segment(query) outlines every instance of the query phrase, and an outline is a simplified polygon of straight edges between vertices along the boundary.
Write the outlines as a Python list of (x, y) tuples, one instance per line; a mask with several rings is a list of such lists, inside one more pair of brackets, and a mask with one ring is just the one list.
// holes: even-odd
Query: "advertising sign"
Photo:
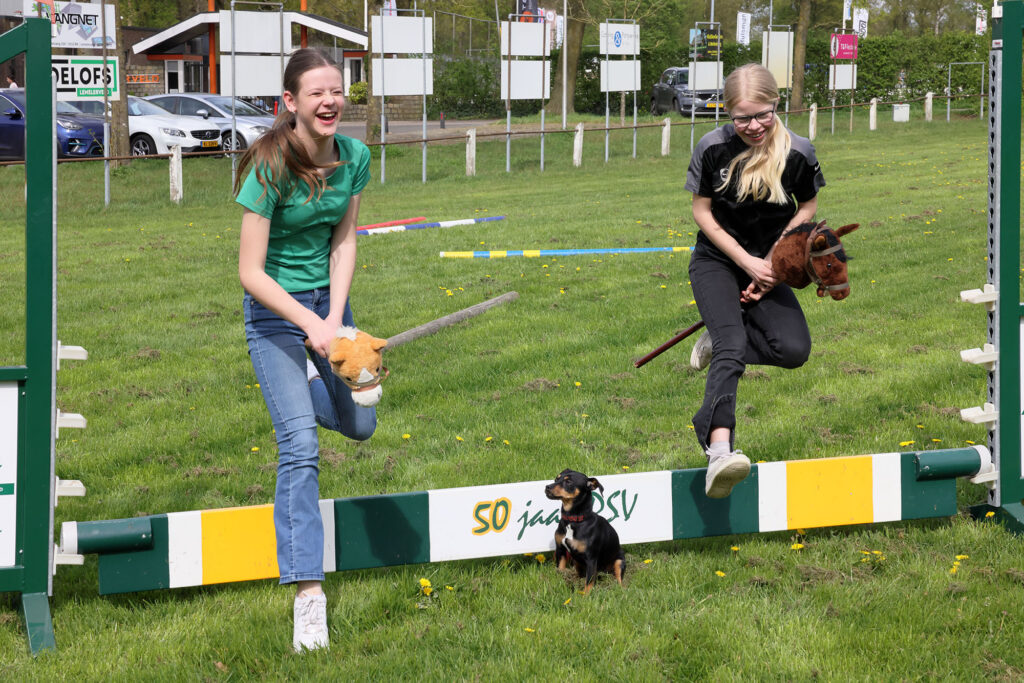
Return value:
[[(49, 3), (36, 2), (32, 0), (25, 0), (23, 12), (26, 17), (40, 16), (52, 19), (54, 32), (51, 43), (52, 48), (102, 49), (104, 42), (100, 5), (81, 2), (53, 2), (56, 12), (55, 16), (51, 17)], [(116, 19), (113, 5), (109, 4), (105, 6), (106, 24), (106, 46), (113, 49), (116, 24)]]
[(830, 58), (835, 59), (856, 59), (858, 51), (858, 36), (855, 34), (836, 34), (832, 33), (830, 43)]
[(690, 55), (691, 59), (711, 59), (716, 60), (720, 58), (721, 34), (711, 32), (705, 29), (695, 29), (689, 30)]
[(635, 24), (611, 23), (602, 23), (599, 27), (599, 47), (601, 54), (610, 55), (639, 55), (639, 25)]
[(853, 27), (856, 34), (861, 38), (866, 38), (868, 30), (868, 10), (865, 8), (859, 8), (854, 10), (853, 17)]
[(739, 12), (737, 14), (737, 43), (744, 45), (749, 45), (750, 39), (751, 13)]
[(110, 100), (120, 100), (119, 79), (119, 60), (115, 57), (107, 57), (105, 70), (102, 57), (54, 56), (51, 59), (51, 71), (56, 84), (57, 100), (64, 101), (82, 99), (98, 100), (103, 98), (105, 93)]

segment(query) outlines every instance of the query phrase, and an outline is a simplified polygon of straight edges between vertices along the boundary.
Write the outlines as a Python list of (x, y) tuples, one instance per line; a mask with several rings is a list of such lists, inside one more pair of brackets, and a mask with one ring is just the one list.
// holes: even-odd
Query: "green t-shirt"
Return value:
[(295, 180), (291, 193), (283, 197), (273, 189), (265, 193), (254, 168), (250, 171), (236, 199), (238, 203), (271, 221), (265, 272), (289, 292), (303, 291), (325, 286), (329, 283), (329, 255), (332, 232), (347, 210), (351, 197), (360, 193), (369, 181), (370, 151), (362, 142), (336, 133), (335, 140), (340, 159), (349, 163), (338, 166), (326, 180), (327, 186), (318, 200), (315, 196), (307, 202), (309, 187), (305, 182)]

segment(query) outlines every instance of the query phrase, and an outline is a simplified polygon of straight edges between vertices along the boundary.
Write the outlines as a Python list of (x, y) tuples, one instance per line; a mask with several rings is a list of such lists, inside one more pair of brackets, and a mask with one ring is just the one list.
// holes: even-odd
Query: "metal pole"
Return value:
[(104, 120), (104, 199), (105, 207), (110, 205), (110, 140), (111, 128), (110, 124), (111, 116), (108, 93), (109, 89), (106, 85), (107, 64), (106, 21), (105, 0), (101, 0), (100, 5), (101, 12), (102, 54), (102, 65), (104, 77), (103, 102)]
[(951, 122), (950, 121), (951, 107), (951, 98), (952, 94), (951, 85), (951, 79), (952, 63), (948, 64), (947, 77), (947, 93), (946, 91), (947, 99), (947, 123)]
[[(235, 0), (232, 0), (231, 5), (231, 93), (230, 93), (232, 104), (232, 136), (235, 136), (235, 94), (237, 90), (236, 79), (236, 17)], [(232, 167), (231, 182), (231, 189), (235, 188), (237, 172), (237, 155), (231, 154)]]
[(568, 26), (567, 0), (563, 0), (563, 40), (561, 48), (561, 53), (563, 69), (562, 92), (562, 117), (561, 122), (562, 130), (565, 130), (567, 126), (567, 55), (566, 50)]
[(385, 10), (382, 8), (379, 15), (380, 19), (380, 76), (381, 84), (380, 88), (381, 96), (381, 121), (380, 125), (381, 145), (381, 184), (384, 184), (386, 180), (386, 134), (387, 130), (385, 116), (385, 73), (384, 46), (384, 38)]
[[(426, 101), (427, 79), (427, 59), (425, 21), (425, 10), (421, 17), (422, 51), (423, 92), (422, 99), (422, 135), (423, 139), (422, 146), (422, 182), (426, 184), (427, 178), (427, 106)], [(433, 24), (431, 29), (434, 30)]]

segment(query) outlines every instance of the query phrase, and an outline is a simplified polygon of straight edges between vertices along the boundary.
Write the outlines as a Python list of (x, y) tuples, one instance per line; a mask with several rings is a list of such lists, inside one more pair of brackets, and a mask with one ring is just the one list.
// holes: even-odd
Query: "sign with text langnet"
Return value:
[(101, 5), (84, 2), (54, 2), (55, 15), (51, 17), (49, 4), (37, 2), (33, 0), (24, 0), (22, 16), (51, 18), (54, 32), (51, 41), (52, 48), (102, 49), (105, 41), (107, 48), (113, 48), (116, 23), (113, 3), (105, 5), (106, 31), (104, 36), (104, 23), (101, 14)]
[(835, 59), (856, 59), (858, 52), (858, 38), (857, 34), (831, 34), (830, 47), (830, 58)]
[(55, 56), (51, 58), (51, 71), (56, 84), (57, 99), (61, 101), (80, 100), (102, 100), (105, 94), (109, 100), (120, 100), (119, 79), (119, 60), (115, 57), (107, 57), (105, 66), (103, 57)]

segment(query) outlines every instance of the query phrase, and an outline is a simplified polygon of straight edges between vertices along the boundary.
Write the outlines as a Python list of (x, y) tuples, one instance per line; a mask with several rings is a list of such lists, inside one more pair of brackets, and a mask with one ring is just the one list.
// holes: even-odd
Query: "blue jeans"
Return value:
[(791, 288), (780, 282), (758, 301), (741, 305), (740, 294), (752, 280), (739, 266), (706, 253), (699, 246), (690, 259), (689, 272), (695, 300), (712, 342), (712, 355), (708, 370), (703, 404), (693, 418), (695, 433), (702, 448), (707, 450), (710, 433), (717, 426), (730, 429), (730, 449), (735, 447), (735, 425), (736, 392), (739, 380), (748, 364), (770, 365), (786, 368), (798, 368), (807, 361), (811, 348), (811, 338), (803, 312)]
[[(306, 336), (300, 328), (276, 315), (246, 293), (243, 304), (246, 336), (251, 360), (275, 430), (279, 453), (274, 509), (277, 552), (281, 583), (323, 579), (323, 527), (319, 507), (319, 451), (317, 424), (359, 441), (368, 439), (376, 429), (376, 409), (357, 406), (351, 398), (351, 390), (332, 373), (329, 362), (317, 354), (309, 355), (304, 344)], [(291, 295), (305, 307), (325, 318), (329, 309), (329, 289), (324, 287)], [(306, 357), (311, 357), (322, 379), (307, 382)], [(351, 310), (347, 301), (342, 323), (354, 326)]]

